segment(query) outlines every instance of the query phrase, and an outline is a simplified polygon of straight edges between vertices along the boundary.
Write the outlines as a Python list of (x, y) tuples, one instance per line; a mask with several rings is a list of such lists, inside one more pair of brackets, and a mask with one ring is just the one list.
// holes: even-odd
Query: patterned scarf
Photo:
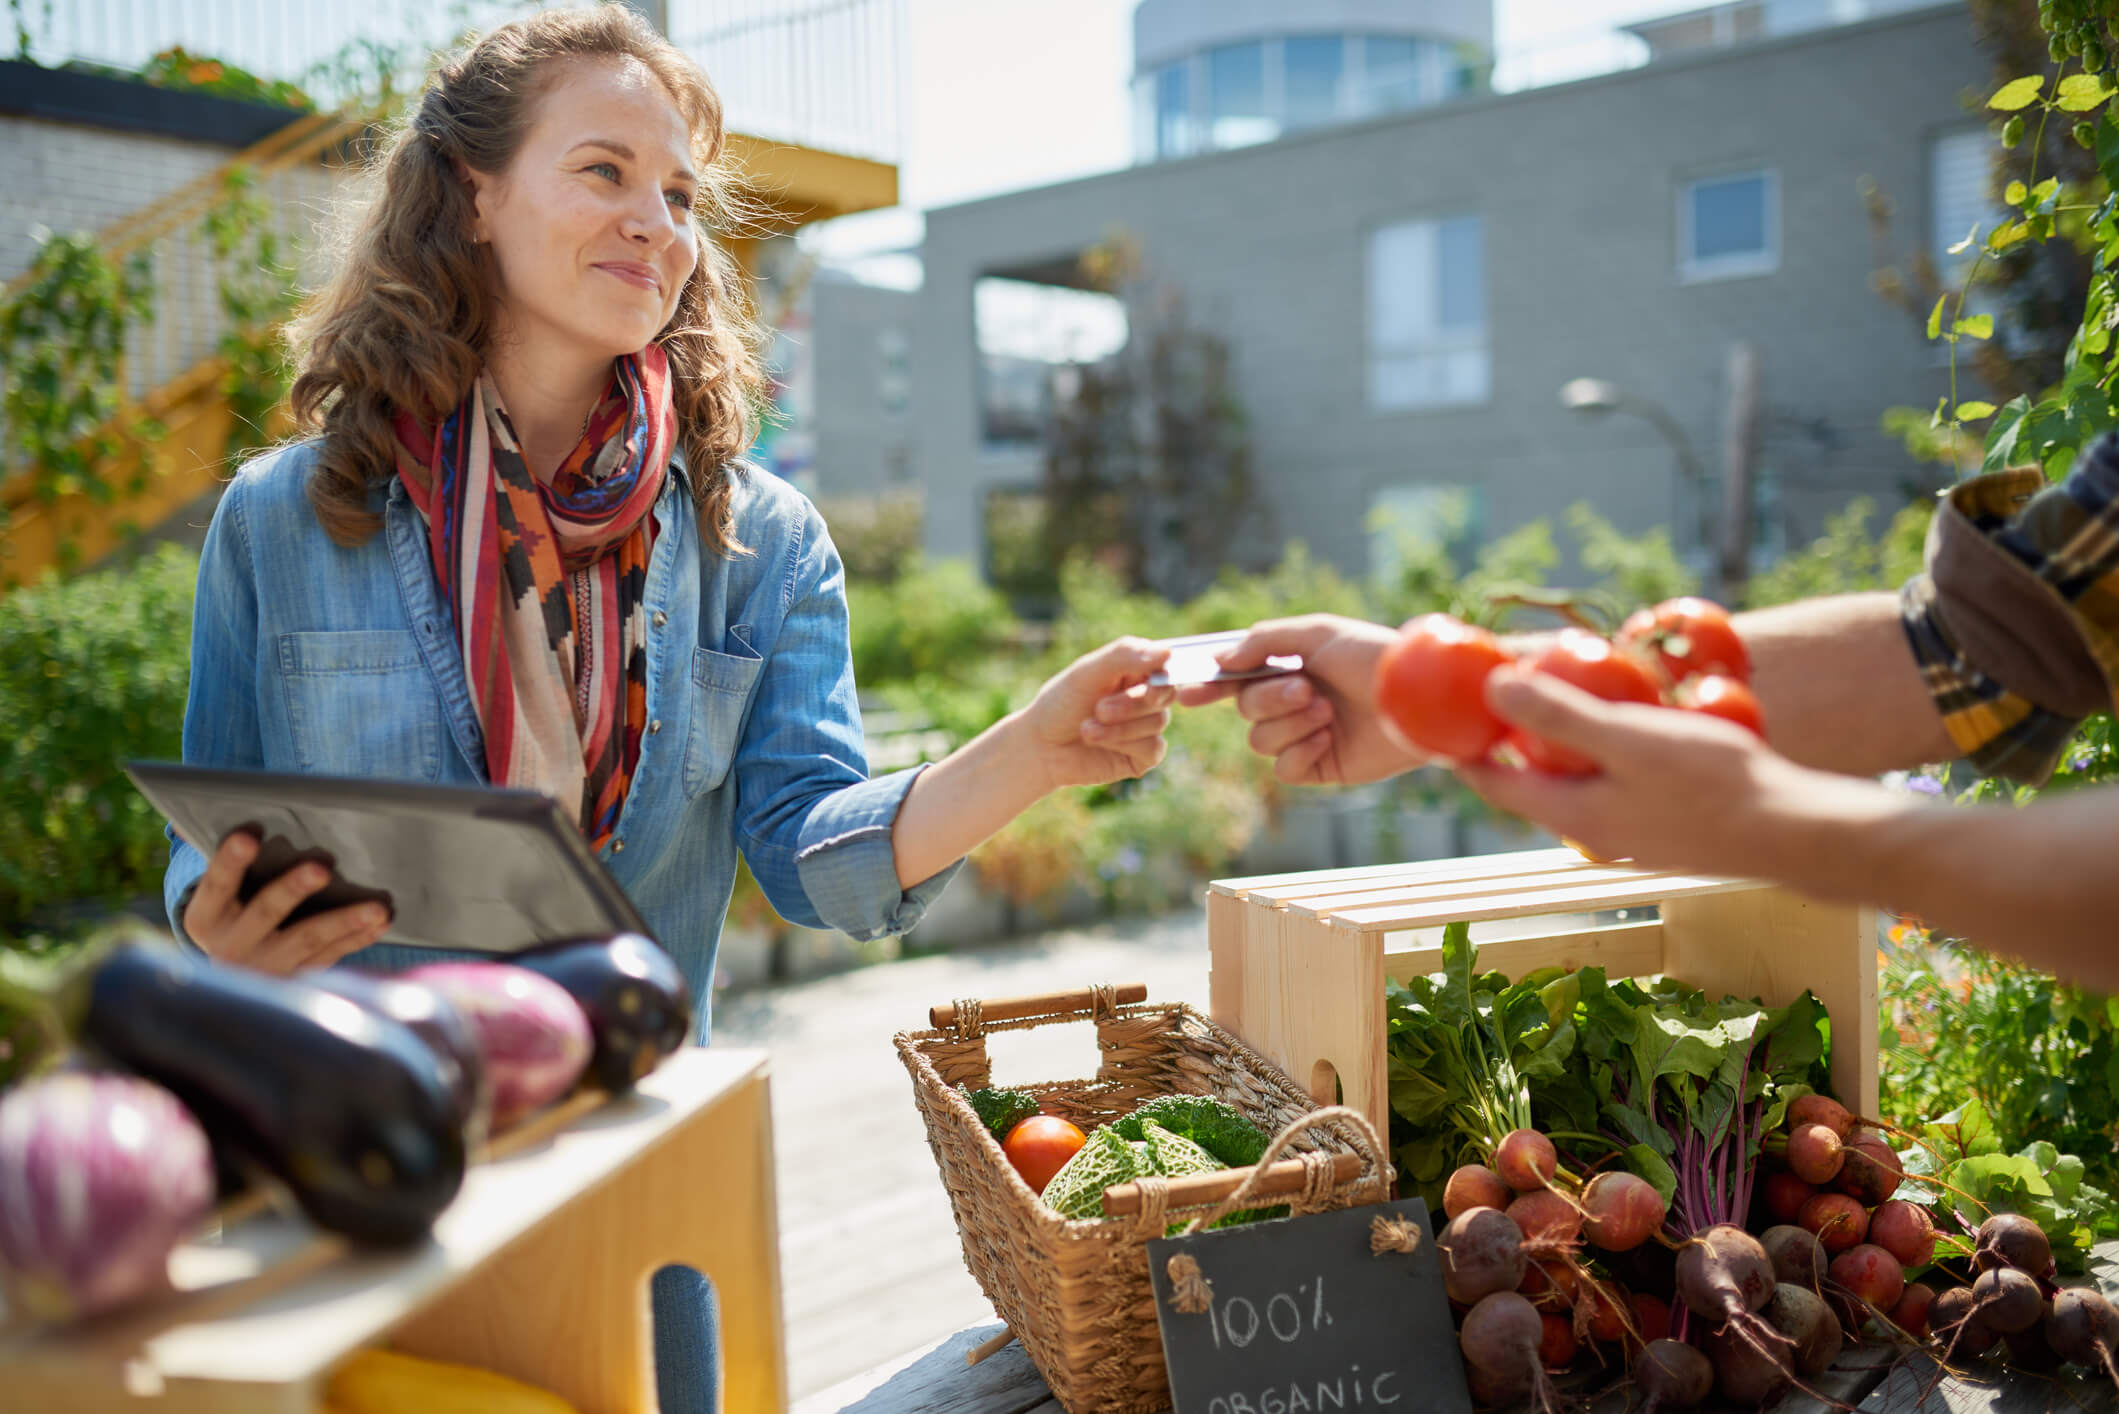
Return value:
[(433, 568), (452, 611), (474, 704), (484, 733), (489, 781), (496, 785), (536, 790), (578, 805), (578, 823), (599, 851), (612, 836), (636, 765), (645, 713), (646, 663), (643, 592), (655, 525), (651, 510), (663, 488), (676, 431), (666, 356), (654, 345), (617, 363), (613, 384), (586, 422), (582, 438), (547, 484), (530, 473), (490, 375), (483, 372), (464, 402), (432, 431), (401, 414), (397, 420), (398, 474), (427, 523)]

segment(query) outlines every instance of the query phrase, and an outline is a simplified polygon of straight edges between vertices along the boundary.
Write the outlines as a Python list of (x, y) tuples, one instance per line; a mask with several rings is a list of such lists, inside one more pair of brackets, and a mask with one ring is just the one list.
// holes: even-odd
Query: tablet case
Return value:
[(628, 931), (647, 933), (645, 922), (557, 802), (539, 792), (196, 766), (165, 762), (130, 762), (126, 773), (188, 843), (209, 856), (230, 833), (248, 829), (262, 844), (241, 888), (244, 901), (293, 864), (316, 858), (334, 865), (334, 880), (291, 914), (289, 922), (343, 905), (379, 899), (394, 911), (385, 941), (504, 954), (547, 941)]

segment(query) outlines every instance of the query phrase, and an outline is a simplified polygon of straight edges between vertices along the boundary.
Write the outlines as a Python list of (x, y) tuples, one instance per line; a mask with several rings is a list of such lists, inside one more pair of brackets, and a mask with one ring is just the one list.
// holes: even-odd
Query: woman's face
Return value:
[(477, 213), (474, 235), (492, 247), (500, 278), (501, 336), (520, 346), (552, 341), (602, 360), (640, 351), (667, 325), (698, 258), (697, 235), (689, 217), (697, 186), (684, 119), (661, 82), (644, 66), (630, 59), (568, 63), (534, 106), (531, 126), (512, 164), (501, 175), (470, 173)]

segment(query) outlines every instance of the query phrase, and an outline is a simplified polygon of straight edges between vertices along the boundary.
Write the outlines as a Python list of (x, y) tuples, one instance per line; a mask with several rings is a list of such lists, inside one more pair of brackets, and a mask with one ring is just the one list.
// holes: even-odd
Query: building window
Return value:
[(974, 285), (974, 315), (979, 356), (979, 391), (983, 444), (993, 450), (1034, 446), (1043, 441), (1055, 395), (1065, 397), (1065, 390), (1055, 387), (1055, 378), (1073, 365), (1101, 363), (1126, 345), (1129, 325), (1123, 302), (1111, 295), (996, 276), (981, 276)]
[(1681, 185), (1678, 208), (1680, 272), (1685, 281), (1705, 281), (1772, 273), (1778, 266), (1778, 182), (1774, 171), (1764, 170), (1696, 179)]
[(1157, 153), (1165, 159), (1189, 155), (1196, 150), (1195, 127), (1192, 117), (1188, 63), (1178, 62), (1163, 66), (1156, 74), (1154, 80)]
[(1346, 42), (1339, 36), (1292, 36), (1282, 41), (1284, 110), (1286, 124), (1290, 131), (1334, 122), (1341, 114), (1341, 93), (1346, 71)]
[(879, 373), (878, 390), (882, 411), (891, 415), (902, 415), (908, 409), (910, 394), (910, 346), (908, 337), (902, 329), (893, 327), (882, 330), (878, 336)]
[(1368, 378), (1370, 406), (1380, 412), (1480, 403), (1490, 396), (1491, 362), (1486, 313), (1482, 217), (1471, 216), (1397, 224), (1372, 231), (1368, 251)]
[(1271, 117), (1266, 98), (1265, 46), (1254, 42), (1215, 48), (1207, 54), (1208, 144), (1213, 149), (1235, 148), (1271, 140), (1279, 135), (1279, 124)]

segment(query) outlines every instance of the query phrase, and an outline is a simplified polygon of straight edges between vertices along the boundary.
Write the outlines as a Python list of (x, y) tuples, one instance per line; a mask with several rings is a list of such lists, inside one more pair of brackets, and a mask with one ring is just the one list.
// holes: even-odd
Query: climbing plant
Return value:
[(235, 167), (226, 176), (222, 199), (209, 211), (201, 224), (215, 263), (217, 295), (228, 326), (218, 341), (218, 352), (226, 364), (221, 387), (233, 415), (227, 450), (230, 457), (271, 440), (266, 423), (291, 386), (293, 370), (281, 335), (299, 299), (294, 271), (282, 261), (280, 234), (271, 227), (269, 203), (257, 192), (255, 175), (246, 167)]

